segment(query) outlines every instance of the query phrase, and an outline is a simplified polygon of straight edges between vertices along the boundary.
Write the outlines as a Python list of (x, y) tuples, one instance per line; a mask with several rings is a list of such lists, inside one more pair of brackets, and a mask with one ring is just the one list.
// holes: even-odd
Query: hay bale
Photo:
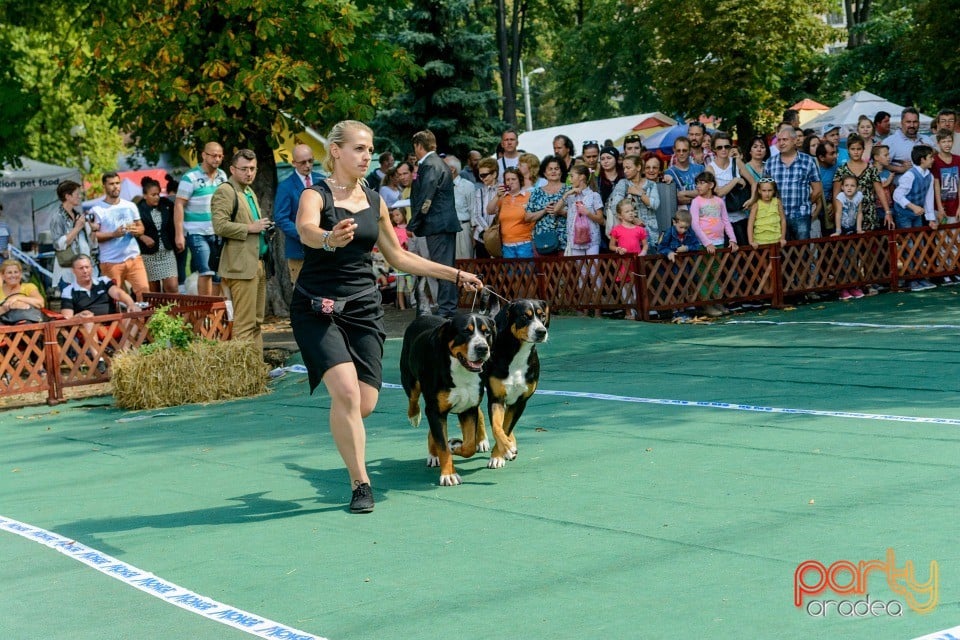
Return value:
[(113, 396), (118, 407), (126, 409), (151, 409), (193, 403), (204, 403), (258, 395), (267, 392), (268, 370), (257, 347), (250, 341), (229, 341), (223, 342), (200, 341), (190, 344), (186, 349), (168, 348), (144, 355), (136, 351), (117, 353), (112, 362)]

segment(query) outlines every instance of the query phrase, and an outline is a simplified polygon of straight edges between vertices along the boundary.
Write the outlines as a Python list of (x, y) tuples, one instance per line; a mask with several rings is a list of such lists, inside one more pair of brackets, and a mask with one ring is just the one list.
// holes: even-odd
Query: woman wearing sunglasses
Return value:
[(750, 200), (754, 192), (756, 183), (751, 173), (741, 159), (731, 157), (732, 139), (730, 135), (720, 130), (714, 133), (713, 145), (714, 157), (706, 164), (706, 171), (712, 173), (716, 179), (716, 195), (724, 199), (728, 210), (728, 215), (738, 243), (744, 245), (748, 244), (747, 222), (749, 215)]
[(475, 202), (473, 211), (472, 220), (475, 254), (477, 258), (492, 258), (483, 241), (483, 232), (492, 224), (497, 212), (488, 213), (488, 205), (497, 198), (499, 175), (499, 167), (497, 161), (492, 158), (484, 158), (479, 161), (476, 174), (481, 182), (475, 192)]

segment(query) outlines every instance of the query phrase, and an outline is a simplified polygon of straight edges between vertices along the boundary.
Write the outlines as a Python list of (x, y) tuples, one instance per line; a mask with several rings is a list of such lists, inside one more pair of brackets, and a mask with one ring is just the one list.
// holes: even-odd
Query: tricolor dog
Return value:
[[(440, 466), (440, 486), (460, 485), (461, 479), (453, 466), (452, 453), (470, 458), (478, 450), (489, 450), (480, 405), (483, 395), (482, 370), (490, 355), (495, 332), (494, 321), (488, 316), (471, 312), (447, 319), (434, 316), (424, 316), (415, 320), (405, 331), (400, 358), (401, 381), (408, 398), (408, 417), (412, 425), (419, 426), (421, 418), (420, 395), (424, 397), (424, 409), (429, 425), (427, 467)], [(447, 441), (447, 417), (451, 412), (458, 415), (463, 440)]]
[(533, 395), (538, 385), (540, 368), (536, 345), (547, 341), (550, 316), (548, 304), (541, 300), (521, 299), (509, 303), (496, 314), (496, 337), (494, 341), (493, 354), (486, 364), (483, 375), (488, 397), (488, 408), (495, 444), (488, 463), (488, 468), (499, 468), (504, 466), (506, 460), (514, 460), (518, 451), (514, 429), (524, 410), (529, 397)]

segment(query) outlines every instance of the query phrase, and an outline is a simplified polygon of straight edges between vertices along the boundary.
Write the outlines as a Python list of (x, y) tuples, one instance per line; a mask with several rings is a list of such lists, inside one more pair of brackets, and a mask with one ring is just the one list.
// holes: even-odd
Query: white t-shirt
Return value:
[[(707, 163), (707, 167), (713, 174), (716, 180), (717, 189), (724, 187), (734, 180), (734, 168), (736, 160), (730, 158), (726, 169), (722, 169), (716, 164), (715, 160), (711, 160)], [(750, 213), (741, 211), (735, 212), (727, 212), (731, 223), (740, 221), (748, 218)], [(736, 177), (741, 177), (741, 174), (737, 168)]]
[(510, 158), (502, 157), (497, 160), (499, 172), (498, 182), (503, 185), (504, 179), (504, 175), (507, 168), (516, 167), (519, 165), (519, 160), (520, 156), (519, 154), (514, 158)]
[[(90, 209), (100, 224), (100, 232), (114, 232), (122, 226), (129, 227), (133, 222), (140, 220), (139, 210), (132, 202), (121, 199), (112, 206), (104, 202)], [(100, 263), (119, 263), (140, 255), (139, 246), (132, 234), (127, 233), (119, 237), (100, 241)]]
[(864, 198), (862, 193), (858, 190), (852, 198), (848, 198), (842, 191), (837, 195), (836, 200), (840, 202), (842, 207), (841, 216), (841, 228), (844, 229), (856, 228), (857, 210)]

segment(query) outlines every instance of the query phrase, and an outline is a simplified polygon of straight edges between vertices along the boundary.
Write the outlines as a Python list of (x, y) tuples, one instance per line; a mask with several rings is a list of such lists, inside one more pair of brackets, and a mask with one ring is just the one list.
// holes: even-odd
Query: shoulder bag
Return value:
[(499, 218), (499, 211), (490, 224), (482, 233), (482, 240), (487, 251), (493, 258), (501, 258), (503, 255), (503, 249)]
[[(744, 185), (739, 185), (730, 191), (724, 196), (724, 200), (728, 213), (733, 213), (743, 211), (746, 203), (750, 198), (752, 194), (749, 182)], [(733, 180), (735, 180), (741, 176), (738, 173), (736, 159), (731, 159)]]

